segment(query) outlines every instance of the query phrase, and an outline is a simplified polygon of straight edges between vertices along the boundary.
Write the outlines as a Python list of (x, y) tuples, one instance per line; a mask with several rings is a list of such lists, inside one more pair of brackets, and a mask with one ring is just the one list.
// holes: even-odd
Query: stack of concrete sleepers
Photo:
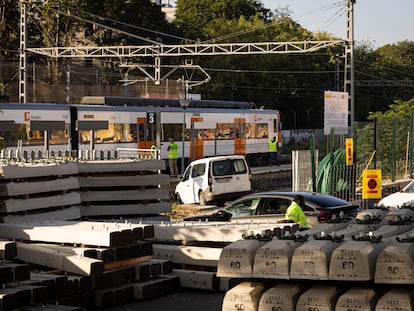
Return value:
[[(56, 303), (63, 305), (76, 306), (89, 309), (118, 305), (128, 301), (151, 298), (169, 293), (178, 288), (179, 282), (177, 276), (172, 274), (172, 261), (152, 259), (153, 248), (151, 243), (144, 240), (153, 238), (154, 232), (152, 225), (95, 221), (61, 221), (51, 220), (39, 222), (35, 225), (0, 224), (0, 236), (20, 241), (15, 242), (15, 253), (11, 255), (15, 261), (31, 264), (38, 268), (27, 272), (27, 278), (19, 281), (19, 286), (30, 287), (42, 287), (46, 294), (35, 300), (28, 300), (31, 304), (44, 303)], [(0, 292), (7, 295), (4, 303), (12, 304), (9, 292)], [(3, 283), (13, 283), (13, 279), (5, 279)]]
[(154, 258), (156, 258), (173, 261), (174, 267), (174, 273), (180, 277), (180, 281), (181, 287), (196, 289), (211, 290), (226, 290), (239, 281), (231, 276), (227, 276), (217, 277), (217, 268), (220, 257), (225, 246), (239, 240), (244, 236), (246, 239), (241, 242), (260, 244), (255, 238), (264, 234), (278, 235), (282, 235), (286, 232), (292, 233), (297, 231), (297, 225), (266, 223), (241, 222), (237, 223), (211, 222), (172, 222), (154, 225), (155, 232), (153, 241)]
[(79, 185), (77, 177), (78, 171), (76, 163), (18, 163), (14, 165), (4, 165), (0, 166), (0, 215), (3, 222), (12, 223), (38, 221), (42, 219), (56, 219), (67, 220), (78, 219), (81, 217), (79, 208), (73, 206), (80, 204)]
[[(400, 222), (395, 221), (389, 222), (390, 216), (383, 215), (383, 220), (375, 216), (378, 211), (371, 211), (374, 215), (362, 217), (357, 221), (347, 222), (346, 226), (337, 224), (329, 228), (329, 224), (322, 224), (315, 228), (290, 236), (275, 238), (265, 243), (261, 241), (237, 241), (224, 247), (218, 263), (217, 276), (232, 277), (251, 281), (243, 282), (226, 292), (222, 310), (234, 310), (236, 305), (247, 310), (275, 310), (279, 308), (294, 310), (324, 309), (329, 310), (414, 310), (414, 224), (406, 220), (411, 218), (405, 213)], [(392, 220), (397, 217), (392, 215)]]
[(140, 217), (148, 219), (151, 217), (156, 218), (161, 214), (171, 212), (172, 208), (167, 185), (169, 184), (168, 176), (159, 172), (165, 169), (165, 161), (153, 159), (144, 161), (124, 160), (91, 161), (78, 163), (80, 194), (82, 203), (79, 207), (83, 218), (110, 217)]

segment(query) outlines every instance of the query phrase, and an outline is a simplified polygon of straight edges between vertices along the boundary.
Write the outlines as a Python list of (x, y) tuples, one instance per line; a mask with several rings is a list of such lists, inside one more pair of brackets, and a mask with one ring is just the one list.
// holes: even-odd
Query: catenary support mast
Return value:
[(354, 53), (354, 4), (356, 0), (348, 0), (347, 3), (346, 29), (345, 59), (344, 72), (344, 91), (349, 93), (349, 98), (350, 125), (351, 127), (355, 119), (355, 113), (354, 90)]

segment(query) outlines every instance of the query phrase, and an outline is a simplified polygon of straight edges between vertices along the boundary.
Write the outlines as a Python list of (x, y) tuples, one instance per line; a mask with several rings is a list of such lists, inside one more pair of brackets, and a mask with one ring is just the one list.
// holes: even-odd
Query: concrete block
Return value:
[(258, 240), (239, 240), (228, 245), (222, 249), (219, 260), (217, 268), (217, 276), (222, 277), (235, 277), (248, 278), (252, 277), (253, 267), (254, 260), (257, 249), (264, 244)]
[(337, 299), (340, 294), (340, 290), (336, 287), (332, 286), (316, 285), (307, 290), (301, 294), (297, 302), (296, 311), (307, 311), (311, 310), (328, 311), (335, 310)]
[(335, 311), (347, 311), (351, 310), (360, 311), (370, 311), (374, 310), (377, 302), (380, 295), (375, 289), (371, 288), (351, 288), (341, 295), (340, 295), (336, 304)]
[(0, 259), (3, 260), (11, 260), (17, 255), (17, 251), (16, 242), (8, 240), (0, 240)]
[(290, 271), (290, 279), (295, 279), (328, 280), (329, 274), (329, 266), (332, 253), (340, 244), (331, 240), (313, 240), (308, 241), (294, 250)]
[(305, 289), (301, 286), (297, 284), (279, 284), (264, 292), (261, 297), (259, 304), (258, 311), (272, 311), (276, 310), (291, 311), (295, 311), (297, 302), (298, 299)]
[(254, 260), (253, 271), (253, 277), (256, 278), (283, 279), (290, 279), (290, 273), (291, 261), (294, 250), (302, 243), (298, 243), (293, 240), (285, 240), (273, 239), (273, 240), (260, 247), (256, 252)]
[(393, 288), (388, 291), (383, 295), (379, 299), (376, 306), (375, 311), (388, 311), (392, 310), (405, 311), (410, 311), (414, 310), (414, 292), (412, 288)]
[(376, 260), (375, 273), (374, 279), (375, 283), (394, 284), (414, 284), (414, 245), (413, 241), (408, 243), (395, 243), (386, 247), (385, 249), (381, 250)]
[(184, 288), (198, 289), (207, 290), (217, 290), (219, 286), (219, 281), (217, 277), (215, 272), (203, 271), (192, 270), (184, 269), (174, 269), (173, 274), (178, 276), (180, 280), (180, 286)]
[(335, 249), (331, 257), (329, 268), (329, 280), (354, 281), (370, 281), (374, 279), (375, 267), (378, 254), (383, 248), (387, 246), (385, 243), (372, 243), (369, 241), (347, 241)]
[(260, 299), (262, 295), (269, 287), (263, 283), (257, 282), (242, 282), (225, 293), (222, 306), (222, 311), (232, 311), (236, 310), (251, 311), (257, 311), (259, 306)]
[(170, 278), (159, 277), (155, 278), (142, 282), (132, 283), (134, 291), (134, 299), (141, 300), (145, 299), (149, 299), (164, 295), (171, 290), (171, 282), (174, 280)]

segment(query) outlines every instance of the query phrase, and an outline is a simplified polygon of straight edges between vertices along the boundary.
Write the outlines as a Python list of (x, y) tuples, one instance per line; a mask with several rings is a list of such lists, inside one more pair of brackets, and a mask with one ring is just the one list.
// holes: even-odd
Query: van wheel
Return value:
[(204, 206), (205, 205), (207, 204), (207, 200), (204, 193), (201, 190), (199, 193), (199, 204)]
[(177, 192), (175, 195), (175, 202), (180, 203), (178, 204), (183, 204), (182, 200), (181, 199), (179, 194)]

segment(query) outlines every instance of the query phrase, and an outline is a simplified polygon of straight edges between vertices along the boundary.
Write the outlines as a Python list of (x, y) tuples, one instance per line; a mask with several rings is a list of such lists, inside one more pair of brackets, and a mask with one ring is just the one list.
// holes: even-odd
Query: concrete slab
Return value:
[(136, 175), (128, 176), (130, 175), (98, 176), (78, 176), (79, 184), (80, 188), (97, 188), (110, 187), (117, 186), (115, 187), (145, 186), (169, 185), (169, 176), (165, 174), (153, 174), (149, 175)]
[(201, 247), (195, 247), (187, 246), (175, 245), (153, 244), (153, 258), (160, 259), (170, 260), (174, 263), (179, 264), (183, 264), (192, 266), (213, 267), (217, 267), (219, 259), (221, 253), (221, 249), (217, 248)]
[(61, 253), (58, 251), (52, 249), (34, 246), (28, 244), (17, 242), (17, 254), (16, 258), (25, 262), (31, 263), (81, 275), (92, 275), (101, 274), (104, 270), (104, 265), (102, 261), (95, 259), (85, 257), (81, 257), (77, 255), (72, 255), (65, 253)]
[(165, 170), (165, 161), (156, 159), (143, 161), (135, 160), (121, 159), (123, 160), (104, 160), (81, 162), (77, 163), (77, 167), (80, 174), (89, 173), (96, 173), (119, 172), (143, 171), (147, 171), (154, 170), (155, 172), (158, 170)]
[(47, 176), (55, 176), (78, 175), (78, 168), (77, 164), (73, 162), (67, 163), (27, 163), (20, 163), (20, 165), (0, 165), (0, 178), (5, 179), (10, 179), (37, 178)]
[(8, 199), (0, 202), (0, 213), (12, 213), (44, 209), (57, 207), (61, 207), (80, 204), (81, 202), (81, 198), (78, 192), (69, 192), (69, 193), (40, 197), (35, 197), (24, 199)]
[(53, 180), (35, 181), (31, 181), (0, 183), (0, 196), (5, 197), (33, 194), (68, 190), (79, 189), (79, 183), (77, 177), (69, 177), (65, 178), (58, 178)]
[(92, 204), (78, 205), (82, 217), (95, 216), (117, 216), (126, 215), (130, 217), (133, 215), (151, 215), (163, 213), (172, 213), (172, 203), (167, 201), (142, 203), (130, 204), (121, 204), (123, 203), (118, 201), (113, 204), (108, 204), (96, 205)]
[(9, 224), (26, 223), (24, 224), (33, 223), (37, 223), (53, 219), (54, 220), (68, 221), (69, 220), (78, 220), (82, 218), (81, 213), (79, 207), (72, 206), (70, 207), (59, 208), (55, 210), (45, 212), (36, 210), (32, 211), (32, 213), (18, 214), (13, 215), (9, 214), (6, 216), (1, 217), (3, 222)]
[(88, 202), (109, 202), (132, 201), (140, 201), (163, 200), (167, 201), (170, 199), (168, 190), (159, 188), (152, 189), (137, 189), (131, 190), (91, 191), (80, 191), (81, 200), (83, 203)]

